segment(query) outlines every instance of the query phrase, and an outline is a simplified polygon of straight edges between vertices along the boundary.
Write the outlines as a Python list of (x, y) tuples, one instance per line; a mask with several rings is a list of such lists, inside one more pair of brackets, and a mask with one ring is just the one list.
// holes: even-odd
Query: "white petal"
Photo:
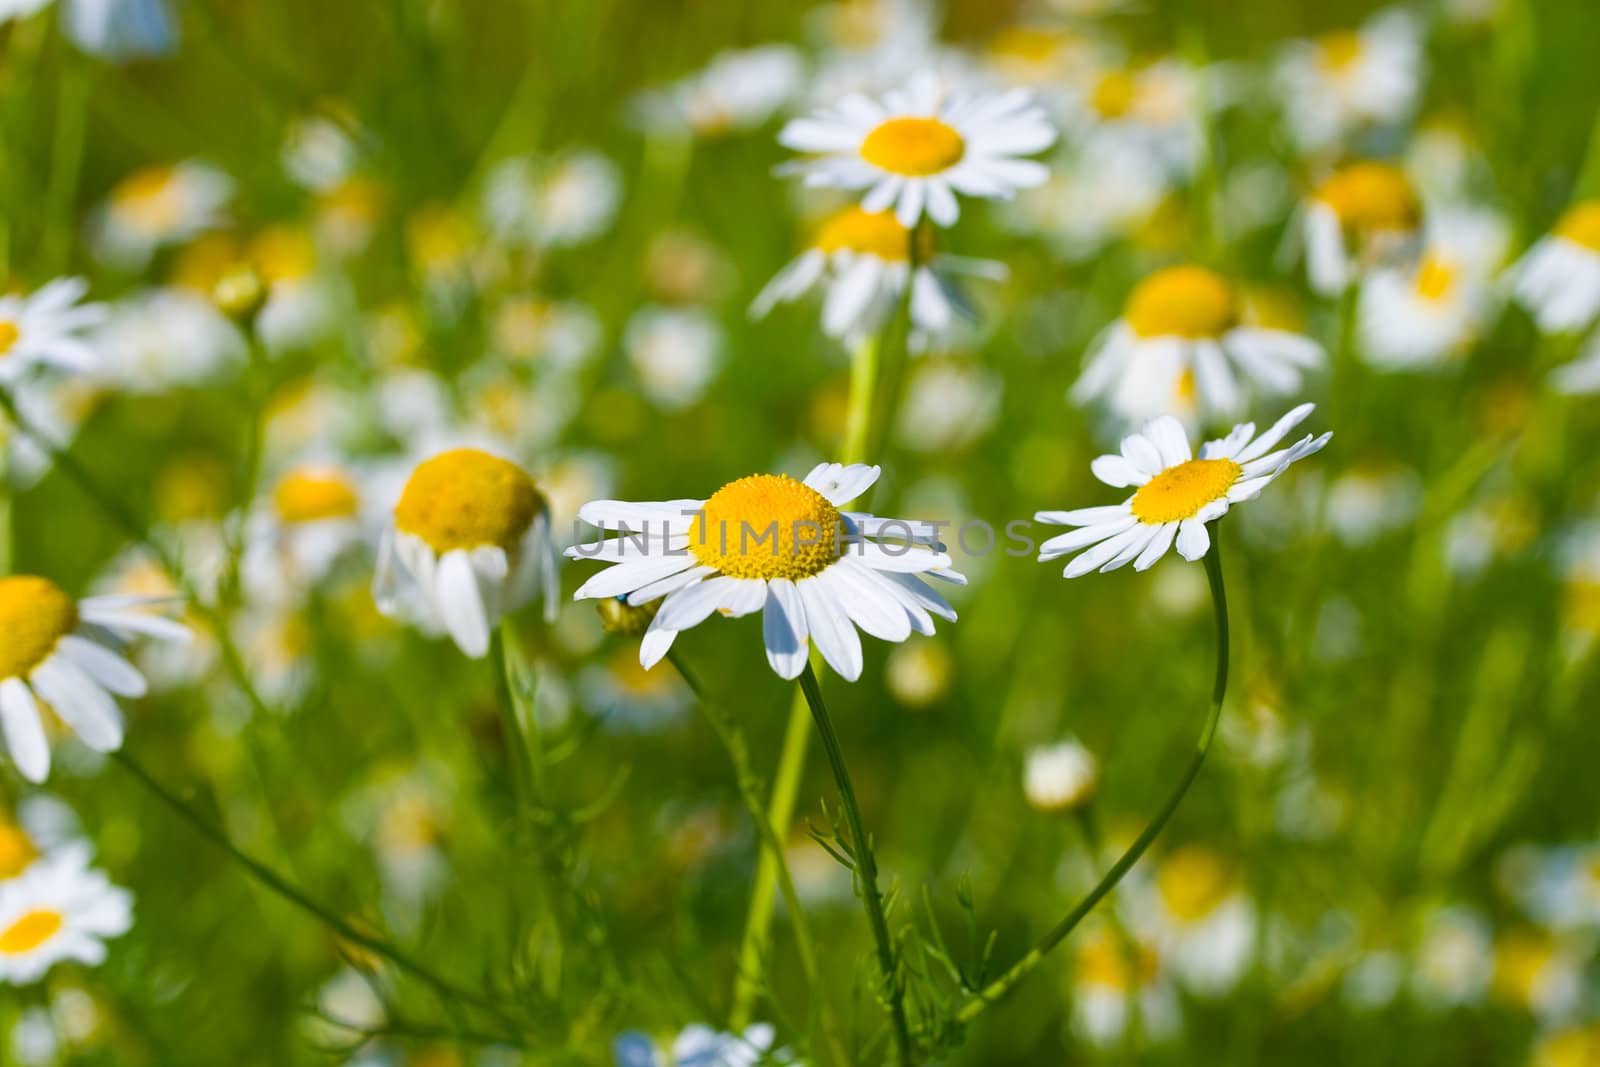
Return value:
[(806, 622), (811, 638), (824, 658), (836, 673), (850, 682), (859, 679), (863, 663), (859, 637), (842, 606), (829, 593), (825, 586), (813, 579), (803, 579), (795, 584), (805, 611)]
[(39, 711), (27, 686), (19, 678), (10, 678), (0, 681), (0, 723), (11, 758), (25, 778), (34, 783), (44, 782), (48, 776), (50, 765), (50, 753)]
[(767, 597), (763, 614), (763, 631), (767, 657), (771, 666), (780, 677), (790, 681), (797, 678), (804, 668), (808, 651), (808, 633), (803, 606), (795, 585), (787, 579), (778, 578), (767, 582)]
[(1136, 571), (1143, 571), (1148, 569), (1161, 559), (1170, 549), (1179, 530), (1179, 523), (1165, 523), (1159, 529), (1133, 565)]
[(1175, 544), (1181, 556), (1191, 561), (1200, 560), (1210, 548), (1210, 536), (1204, 522), (1193, 518), (1182, 521)]
[(864, 464), (854, 464), (822, 463), (811, 470), (804, 479), (804, 484), (816, 491), (837, 507), (841, 507), (860, 496), (875, 484), (881, 473), (881, 467)]
[(1143, 485), (1152, 475), (1142, 470), (1123, 456), (1116, 454), (1107, 454), (1096, 458), (1091, 464), (1091, 471), (1098, 480), (1112, 487), (1118, 488)]
[(437, 598), (442, 622), (459, 649), (470, 658), (482, 658), (488, 653), (490, 642), (490, 623), (477, 576), (468, 553), (463, 549), (449, 551), (441, 558), (437, 578)]
[(121, 745), (124, 734), (122, 716), (114, 701), (108, 694), (63, 657), (52, 657), (36, 668), (29, 679), (34, 689), (73, 730), (88, 747), (101, 752), (115, 751)]
[(870, 578), (871, 571), (859, 567), (853, 559), (844, 558), (817, 576), (843, 606), (850, 619), (863, 631), (882, 640), (900, 643), (910, 636), (912, 621), (896, 600), (885, 595)]
[(660, 579), (683, 572), (695, 566), (697, 561), (692, 554), (685, 552), (677, 556), (616, 564), (592, 576), (574, 594), (574, 600), (609, 597), (631, 593)]
[(58, 650), (110, 693), (135, 699), (144, 696), (147, 691), (147, 683), (142, 674), (125, 659), (105, 647), (75, 635), (67, 635), (60, 640)]

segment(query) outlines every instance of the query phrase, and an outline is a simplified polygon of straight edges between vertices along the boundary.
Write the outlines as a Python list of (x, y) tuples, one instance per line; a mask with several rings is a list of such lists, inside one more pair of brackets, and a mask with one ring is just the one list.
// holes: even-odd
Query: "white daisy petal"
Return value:
[(1202, 558), (1210, 548), (1210, 536), (1204, 522), (1197, 519), (1187, 519), (1181, 523), (1175, 544), (1180, 554), (1187, 560), (1196, 561)]
[(488, 653), (490, 642), (490, 624), (478, 578), (466, 550), (457, 549), (444, 554), (440, 561), (437, 577), (437, 595), (443, 623), (460, 650), (470, 658), (482, 658)]
[(121, 746), (123, 738), (123, 721), (119, 709), (108, 694), (63, 657), (52, 657), (34, 669), (29, 678), (32, 687), (73, 730), (89, 748), (102, 752), (114, 751)]
[(831, 596), (826, 586), (811, 577), (794, 583), (805, 612), (806, 624), (812, 640), (830, 667), (845, 680), (854, 681), (859, 678), (863, 665), (862, 652), (859, 637), (842, 605)]
[(779, 578), (767, 582), (767, 598), (763, 613), (763, 636), (768, 660), (774, 671), (785, 680), (794, 680), (802, 672), (809, 652), (808, 631), (804, 609), (797, 589), (790, 580)]
[(31, 692), (20, 678), (8, 678), (0, 682), (0, 724), (11, 759), (25, 778), (39, 784), (47, 779), (50, 767), (50, 753), (41, 718)]

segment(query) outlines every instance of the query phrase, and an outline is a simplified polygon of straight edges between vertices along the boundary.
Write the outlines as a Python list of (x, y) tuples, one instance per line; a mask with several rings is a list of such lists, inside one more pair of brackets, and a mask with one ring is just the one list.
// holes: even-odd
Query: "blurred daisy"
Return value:
[(861, 203), (865, 212), (878, 213), (892, 209), (903, 226), (914, 227), (925, 213), (938, 225), (951, 226), (960, 215), (955, 193), (990, 199), (1008, 199), (1016, 190), (1043, 183), (1049, 172), (1042, 163), (1021, 158), (1053, 145), (1057, 134), (1043, 111), (1023, 89), (999, 94), (948, 95), (935, 76), (925, 75), (876, 101), (858, 95), (847, 97), (834, 106), (789, 123), (778, 136), (784, 146), (816, 155), (791, 166), (811, 186), (867, 191)]
[(67, 448), (101, 396), (100, 390), (83, 377), (61, 380), (25, 380), (9, 386), (12, 400), (25, 422), (50, 443), (52, 449), (45, 448), (33, 437), (16, 429), (5, 413), (0, 412), (0, 485), (19, 490), (31, 487), (49, 470), (54, 454)]
[(237, 366), (246, 361), (245, 339), (210, 301), (181, 288), (164, 288), (139, 292), (114, 304), (106, 321), (91, 335), (89, 342), (101, 358), (98, 377), (129, 393), (156, 394), (174, 388), (202, 384), (230, 365)]
[(774, 672), (794, 680), (805, 666), (810, 641), (839, 675), (854, 682), (863, 668), (858, 628), (885, 641), (902, 642), (913, 632), (932, 634), (934, 614), (954, 621), (955, 611), (917, 576), (922, 573), (963, 584), (929, 525), (840, 510), (878, 481), (880, 467), (822, 463), (799, 482), (785, 475), (758, 474), (727, 484), (708, 499), (653, 502), (592, 501), (579, 510), (579, 518), (594, 527), (621, 531), (622, 537), (568, 548), (568, 557), (597, 559), (614, 565), (592, 577), (574, 594), (577, 599), (625, 596), (634, 606), (666, 597), (640, 644), (640, 663), (650, 669), (666, 655), (678, 633), (717, 613), (734, 618), (762, 611), (767, 655)]
[(1540, 329), (1548, 334), (1582, 331), (1600, 315), (1600, 200), (1587, 200), (1574, 205), (1560, 218), (1551, 232), (1534, 244), (1513, 269), (1512, 276), (1515, 298), (1531, 312)]
[(80, 49), (105, 59), (119, 61), (168, 56), (176, 51), (178, 43), (177, 26), (165, 0), (65, 0), (63, 30)]
[(1136, 1024), (1143, 1036), (1158, 1043), (1174, 1037), (1181, 1027), (1181, 1009), (1176, 991), (1165, 971), (1155, 946), (1135, 937), (1121, 935), (1107, 923), (1099, 923), (1082, 932), (1071, 969), (1072, 1029), (1081, 1039), (1100, 1049), (1117, 1048)]
[(1103, 333), (1090, 351), (1084, 372), (1072, 389), (1071, 398), (1080, 405), (1101, 399), (1122, 419), (1132, 423), (1167, 411), (1193, 409), (1206, 418), (1234, 416), (1241, 411), (1251, 390), (1285, 394), (1300, 388), (1303, 372), (1320, 367), (1325, 357), (1320, 344), (1298, 333), (1245, 323), (1242, 302), (1235, 286), (1220, 274), (1198, 266), (1175, 266), (1156, 271), (1138, 284), (1127, 299), (1122, 317)]
[(567, 247), (583, 244), (605, 233), (614, 219), (621, 200), (622, 182), (617, 167), (603, 155), (592, 151), (578, 151), (548, 162), (517, 156), (498, 164), (488, 175), (483, 206), (494, 234), (534, 248)]
[(1171, 186), (1167, 172), (1144, 151), (1112, 138), (1097, 138), (1083, 143), (1064, 166), (1056, 168), (1045, 183), (1018, 195), (1012, 226), (1024, 233), (1041, 232), (1068, 258), (1077, 261), (1093, 256), (1112, 240), (1128, 237), (1155, 214)]
[(65, 722), (89, 748), (102, 752), (118, 750), (123, 740), (123, 718), (114, 697), (141, 697), (147, 688), (143, 675), (120, 655), (120, 648), (136, 633), (171, 641), (188, 641), (189, 631), (181, 625), (143, 610), (151, 605), (150, 598), (119, 596), (94, 597), (75, 602), (47, 578), (18, 575), (0, 579), (0, 727), (12, 760), (27, 780), (41, 782), (48, 776), (50, 761), (43, 711), (48, 710)]
[(671, 672), (648, 671), (640, 665), (638, 656), (629, 649), (620, 649), (603, 664), (590, 664), (581, 671), (576, 682), (585, 707), (609, 728), (621, 731), (652, 731), (678, 719), (689, 705), (691, 695), (678, 677)]
[[(751, 307), (751, 315), (763, 318), (776, 303), (795, 301), (820, 284), (825, 290), (822, 321), (825, 334), (853, 344), (873, 334), (898, 307), (909, 280), (911, 287), (911, 319), (913, 328), (926, 339), (947, 335), (959, 314), (971, 315), (967, 301), (944, 274), (958, 272), (1002, 281), (1008, 272), (1002, 263), (935, 255), (931, 232), (910, 230), (889, 212), (871, 213), (853, 205), (828, 218), (819, 228), (808, 250), (781, 270), (758, 295)], [(911, 263), (913, 233), (917, 233), (916, 266)]]
[(78, 278), (57, 279), (29, 296), (0, 295), (0, 384), (10, 385), (34, 367), (45, 366), (80, 372), (92, 370), (99, 362), (83, 335), (85, 331), (103, 321), (106, 309), (101, 305), (80, 303), (88, 288), (87, 282)]
[(1074, 810), (1092, 801), (1097, 790), (1100, 778), (1099, 764), (1091, 752), (1075, 739), (1068, 738), (1053, 745), (1032, 748), (1027, 753), (1024, 766), (1024, 793), (1030, 806), (1041, 812), (1061, 812)]
[(901, 645), (892, 650), (885, 667), (885, 684), (892, 696), (905, 707), (913, 709), (928, 708), (945, 698), (950, 692), (956, 669), (952, 656), (945, 645), (935, 641), (915, 640)]
[(715, 376), (722, 359), (723, 339), (721, 328), (711, 316), (700, 310), (647, 307), (634, 313), (625, 327), (624, 346), (630, 363), (640, 379), (646, 394), (657, 405), (668, 410), (679, 410), (697, 403)]
[(1447, 907), (1431, 909), (1425, 918), (1422, 935), (1416, 950), (1411, 984), (1414, 994), (1425, 1006), (1438, 1010), (1479, 1002), (1487, 989), (1492, 971), (1492, 931), (1487, 922), (1476, 912), (1463, 908)]
[(592, 309), (579, 301), (548, 301), (529, 296), (513, 296), (500, 306), (494, 320), (493, 343), (495, 352), (513, 361), (537, 364), (558, 371), (572, 371), (587, 363), (596, 352), (603, 338), (603, 328)]
[(55, 964), (69, 960), (89, 966), (98, 966), (106, 957), (105, 941), (125, 934), (132, 926), (132, 898), (128, 891), (112, 886), (103, 874), (88, 867), (88, 850), (69, 847), (34, 864), (20, 876), (0, 884), (0, 981), (15, 985), (27, 985), (39, 981)]
[(1398, 168), (1386, 163), (1358, 162), (1338, 170), (1322, 184), (1302, 209), (1302, 231), (1309, 279), (1313, 288), (1325, 296), (1340, 296), (1360, 273), (1377, 266), (1403, 263), (1414, 256), (1422, 219), (1421, 203), (1407, 176)]
[(1113, 487), (1137, 486), (1137, 491), (1122, 504), (1065, 511), (1038, 512), (1035, 521), (1080, 528), (1049, 539), (1040, 544), (1040, 561), (1049, 561), (1088, 548), (1069, 562), (1063, 574), (1070, 579), (1098, 569), (1105, 573), (1132, 562), (1137, 570), (1145, 570), (1161, 559), (1176, 542), (1179, 554), (1192, 561), (1202, 558), (1211, 546), (1206, 524), (1225, 515), (1233, 504), (1251, 500), (1293, 463), (1323, 449), (1332, 434), (1307, 435), (1288, 447), (1270, 452), (1290, 431), (1310, 415), (1315, 405), (1305, 403), (1289, 412), (1258, 437), (1253, 423), (1238, 424), (1227, 437), (1206, 442), (1196, 460), (1181, 424), (1169, 415), (1157, 419), (1123, 440), (1121, 452), (1098, 457), (1091, 466), (1096, 478)]
[(799, 53), (789, 46), (769, 45), (741, 51), (726, 51), (717, 55), (706, 67), (665, 88), (640, 94), (633, 102), (634, 114), (648, 131), (673, 134), (690, 133), (698, 137), (710, 138), (760, 127), (793, 98), (801, 86), (805, 68)]
[(1096, 44), (1087, 36), (1071, 28), (1038, 24), (1016, 24), (1001, 29), (991, 38), (985, 51), (985, 58), (1004, 84), (1027, 86), (1047, 98), (1095, 59)]
[(392, 526), (383, 535), (373, 593), (381, 613), (413, 622), (429, 633), (447, 632), (464, 654), (475, 659), (488, 654), (492, 627), (502, 615), (519, 607), (536, 589), (543, 587), (547, 619), (553, 620), (557, 606), (558, 581), (547, 503), (530, 477), (514, 463), (479, 450), (459, 449), (440, 454), (420, 464), (409, 478), (394, 509)]
[(307, 115), (292, 122), (286, 132), (281, 152), (284, 169), (295, 182), (306, 189), (322, 193), (334, 190), (351, 176), (359, 157), (359, 150), (352, 131), (356, 124), (347, 107), (337, 101), (323, 105), (327, 113)]
[(4, 812), (0, 810), (0, 884), (25, 872), (40, 856), (39, 850), (32, 838), (18, 822), (14, 821)]
[(927, 454), (947, 453), (968, 447), (985, 437), (993, 428), (1000, 413), (1004, 387), (1003, 377), (975, 362), (951, 359), (938, 359), (920, 363), (912, 374), (896, 424), (897, 440), (911, 451)]
[(118, 183), (95, 217), (94, 243), (99, 256), (126, 269), (140, 269), (158, 248), (186, 241), (224, 222), (226, 209), (233, 192), (233, 182), (226, 174), (207, 164), (192, 160), (169, 165), (151, 166), (135, 172)]
[(1434, 366), (1463, 351), (1480, 335), (1496, 307), (1491, 277), (1501, 266), (1510, 235), (1503, 219), (1488, 212), (1457, 211), (1428, 217), (1429, 236), (1418, 263), (1409, 268), (1379, 267), (1369, 275), (1360, 292), (1359, 325), (1362, 357), (1380, 369), (1399, 370)]
[(1552, 383), (1558, 392), (1570, 395), (1592, 394), (1600, 391), (1600, 332), (1590, 338), (1579, 357), (1553, 371), (1551, 375)]
[(1526, 1011), (1543, 1020), (1567, 1018), (1580, 1002), (1584, 967), (1590, 953), (1582, 946), (1566, 943), (1546, 933), (1526, 928), (1516, 928), (1503, 933), (1495, 943), (1491, 990), (1497, 1000), (1508, 1006)]
[(1147, 899), (1151, 925), (1175, 974), (1188, 989), (1205, 996), (1217, 996), (1234, 987), (1252, 958), (1255, 946), (1256, 912), (1236, 867), (1208, 846), (1191, 844), (1178, 848), (1163, 859), (1155, 872), (1153, 890)]
[(1385, 534), (1408, 526), (1415, 517), (1422, 500), (1422, 481), (1414, 470), (1392, 462), (1376, 462), (1354, 466), (1334, 480), (1327, 492), (1327, 519), (1337, 537), (1346, 545), (1360, 547), (1370, 544)]
[(1372, 17), (1358, 30), (1329, 33), (1315, 40), (1290, 43), (1279, 61), (1276, 74), (1290, 132), (1303, 151), (1317, 151), (1334, 146), (1353, 133), (1371, 125), (1391, 125), (1406, 122), (1414, 111), (1423, 76), (1422, 31), (1411, 12), (1394, 8)]
[(1571, 1026), (1560, 1028), (1540, 1037), (1535, 1043), (1530, 1062), (1531, 1067), (1587, 1067), (1600, 1062), (1600, 1025), (1592, 1024), (1585, 1026)]
[(1204, 145), (1201, 118), (1200, 78), (1196, 69), (1171, 58), (1131, 65), (1091, 68), (1072, 94), (1068, 126), (1075, 130), (1081, 144), (1110, 144), (1138, 152), (1171, 180), (1192, 174)]

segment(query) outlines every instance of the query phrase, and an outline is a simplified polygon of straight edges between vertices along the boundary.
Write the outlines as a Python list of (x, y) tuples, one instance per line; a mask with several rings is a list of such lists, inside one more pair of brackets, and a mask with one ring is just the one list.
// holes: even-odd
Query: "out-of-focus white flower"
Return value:
[(1086, 71), (1069, 94), (1067, 128), (1077, 141), (1088, 144), (1107, 143), (1119, 149), (1138, 152), (1172, 181), (1192, 174), (1204, 148), (1199, 71), (1175, 59), (1161, 59), (1137, 65), (1101, 65)]
[(138, 394), (150, 394), (205, 383), (225, 368), (244, 363), (246, 352), (244, 339), (229, 321), (210, 302), (189, 291), (175, 288), (145, 290), (114, 304), (106, 322), (92, 333), (89, 342), (102, 358), (98, 377), (121, 391)]
[(192, 160), (168, 165), (154, 165), (136, 171), (118, 183), (92, 220), (92, 238), (97, 254), (113, 265), (128, 269), (141, 269), (157, 249), (186, 240), (226, 222), (226, 210), (233, 191), (233, 182), (225, 173), (206, 163)]
[(768, 45), (746, 50), (721, 52), (704, 68), (662, 89), (642, 93), (634, 99), (632, 109), (638, 121), (650, 132), (711, 138), (759, 127), (796, 96), (804, 77), (804, 63), (798, 51), (785, 45)]
[(927, 708), (945, 697), (950, 691), (955, 671), (953, 658), (945, 644), (919, 639), (906, 642), (891, 651), (885, 667), (885, 684), (896, 700), (910, 709)]
[(1421, 233), (1422, 211), (1420, 200), (1405, 173), (1391, 164), (1358, 161), (1333, 173), (1308, 200), (1302, 209), (1302, 236), (1309, 280), (1316, 291), (1328, 296), (1339, 296), (1364, 273), (1376, 267), (1402, 265), (1414, 259)]
[(1480, 1002), (1487, 990), (1493, 971), (1492, 929), (1482, 916), (1465, 908), (1451, 907), (1431, 910), (1426, 916), (1421, 937), (1416, 949), (1411, 982), (1413, 993), (1424, 1006), (1437, 1010)]
[(292, 179), (304, 188), (320, 193), (327, 193), (336, 189), (351, 176), (359, 155), (357, 144), (345, 124), (326, 114), (313, 114), (299, 119), (292, 123), (287, 131), (281, 153), (284, 168)]
[(1161, 859), (1149, 891), (1138, 903), (1149, 910), (1146, 919), (1166, 959), (1181, 982), (1192, 991), (1203, 996), (1219, 996), (1232, 988), (1243, 974), (1255, 952), (1256, 908), (1241, 880), (1239, 867), (1208, 846), (1188, 843)]
[(549, 161), (518, 156), (501, 162), (489, 174), (484, 194), (484, 210), (492, 231), (504, 239), (536, 248), (571, 247), (594, 239), (610, 228), (620, 203), (623, 183), (615, 165), (603, 155), (592, 151), (576, 151)]
[(102, 58), (116, 62), (168, 56), (176, 52), (178, 45), (178, 28), (165, 0), (65, 0), (63, 29), (78, 47)]
[(1081, 1039), (1100, 1049), (1119, 1048), (1136, 1019), (1142, 1036), (1155, 1044), (1170, 1040), (1181, 1030), (1182, 1018), (1178, 996), (1156, 946), (1145, 938), (1116, 930), (1109, 923), (1096, 923), (1079, 934), (1071, 971), (1072, 1029)]
[(562, 372), (572, 371), (587, 363), (597, 350), (603, 336), (603, 329), (596, 315), (588, 306), (577, 301), (549, 301), (527, 296), (516, 296), (501, 305), (494, 319), (493, 336), (493, 351), (513, 361), (534, 364), (537, 369), (548, 368)]
[(1423, 76), (1422, 34), (1416, 18), (1409, 10), (1392, 9), (1374, 16), (1359, 29), (1329, 33), (1315, 40), (1291, 42), (1279, 60), (1276, 75), (1290, 132), (1303, 151), (1319, 151), (1334, 146), (1355, 132), (1369, 126), (1401, 124), (1409, 119), (1414, 111)]
[(1099, 764), (1092, 752), (1075, 739), (1070, 737), (1051, 745), (1034, 747), (1028, 751), (1024, 764), (1023, 787), (1028, 803), (1037, 810), (1047, 812), (1071, 811), (1093, 800), (1101, 778)]
[(976, 363), (952, 359), (938, 359), (919, 364), (913, 372), (897, 422), (897, 439), (909, 450), (927, 453), (944, 453), (968, 447), (989, 433), (999, 415), (1004, 389), (1003, 377)]
[(1540, 329), (1548, 334), (1583, 331), (1600, 316), (1600, 200), (1586, 200), (1569, 207), (1549, 234), (1537, 241), (1514, 267), (1511, 276), (1516, 299), (1532, 313)]
[(1111, 241), (1128, 236), (1155, 213), (1171, 186), (1166, 170), (1144, 150), (1111, 138), (1092, 138), (1078, 147), (1067, 162), (1054, 170), (1043, 185), (1019, 193), (1013, 210), (1008, 212), (1013, 228), (1026, 232), (1038, 232), (1058, 248), (1063, 255), (1074, 261), (1090, 258)]
[(312, 460), (290, 467), (277, 476), (265, 500), (248, 519), (240, 565), (240, 577), (251, 599), (298, 603), (304, 592), (324, 579), (341, 557), (365, 543), (372, 512), (370, 504), (364, 505), (356, 473), (333, 461)]
[(1356, 467), (1339, 476), (1327, 490), (1327, 520), (1340, 540), (1353, 547), (1365, 546), (1388, 532), (1404, 528), (1414, 519), (1422, 497), (1421, 479), (1414, 470), (1390, 462)]
[(1590, 953), (1583, 945), (1571, 943), (1544, 932), (1524, 927), (1511, 929), (1501, 934), (1495, 942), (1491, 992), (1500, 1003), (1531, 1013), (1542, 1020), (1553, 1021), (1569, 1018), (1579, 1002), (1582, 991), (1584, 966)]
[(591, 664), (580, 672), (577, 682), (585, 706), (610, 729), (618, 731), (652, 731), (678, 719), (688, 706), (692, 695), (673, 672), (651, 671), (641, 667), (637, 655), (631, 647), (621, 648), (603, 664)]
[(686, 408), (698, 402), (717, 373), (722, 360), (723, 334), (720, 326), (711, 316), (699, 310), (647, 307), (634, 313), (625, 327), (624, 346), (630, 363), (651, 400), (668, 411)]

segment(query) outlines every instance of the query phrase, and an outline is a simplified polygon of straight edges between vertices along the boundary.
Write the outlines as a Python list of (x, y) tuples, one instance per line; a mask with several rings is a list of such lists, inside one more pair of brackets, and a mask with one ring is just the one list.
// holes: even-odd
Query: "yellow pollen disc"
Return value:
[(689, 549), (701, 563), (733, 577), (762, 579), (785, 578), (795, 580), (816, 575), (841, 556), (839, 511), (819, 493), (787, 475), (752, 475), (726, 485), (713, 494), (690, 528)]
[(1417, 271), (1414, 283), (1415, 290), (1421, 298), (1431, 301), (1441, 301), (1450, 296), (1454, 289), (1458, 271), (1451, 263), (1436, 256), (1430, 255), (1424, 258)]
[(158, 232), (170, 229), (181, 220), (182, 208), (181, 199), (176, 192), (173, 168), (165, 166), (157, 166), (143, 169), (131, 175), (118, 185), (111, 196), (116, 210), (136, 225), (145, 229)]
[(353, 485), (339, 471), (328, 468), (304, 468), (289, 473), (277, 483), (273, 495), (274, 507), (281, 521), (291, 524), (350, 517), (356, 514), (359, 504), (358, 495)]
[(20, 330), (16, 323), (9, 320), (0, 320), (0, 357), (6, 356), (14, 346), (20, 337)]
[(1130, 504), (1133, 514), (1143, 523), (1155, 525), (1192, 518), (1206, 505), (1224, 497), (1241, 473), (1240, 465), (1229, 459), (1195, 459), (1162, 471), (1136, 492)]
[(1532, 999), (1534, 992), (1554, 955), (1553, 948), (1548, 940), (1537, 934), (1519, 930), (1506, 934), (1496, 946), (1492, 987), (1502, 999), (1515, 1004), (1526, 1004)]
[(0, 577), (0, 680), (25, 676), (51, 655), (60, 639), (73, 631), (79, 621), (75, 602), (47, 579), (29, 576)]
[[(870, 255), (888, 262), (904, 262), (909, 258), (911, 234), (895, 217), (892, 212), (870, 213), (855, 205), (837, 213), (826, 220), (818, 231), (812, 246), (825, 253), (844, 251)], [(932, 254), (932, 230), (923, 229), (918, 231), (919, 261), (926, 263)]]
[(276, 225), (263, 229), (250, 244), (250, 257), (253, 265), (268, 284), (275, 284), (302, 279), (311, 274), (315, 266), (315, 250), (310, 234), (302, 229), (286, 225)]
[(1325, 70), (1335, 73), (1345, 72), (1361, 59), (1364, 53), (1364, 46), (1361, 36), (1353, 31), (1341, 31), (1325, 35), (1318, 42), (1321, 64)]
[(1233, 288), (1224, 278), (1209, 270), (1193, 266), (1179, 266), (1160, 270), (1143, 279), (1129, 297), (1123, 317), (1139, 337), (1219, 338), (1237, 323), (1237, 304)]
[(47, 909), (39, 909), (26, 913), (0, 933), (0, 955), (19, 955), (34, 951), (55, 936), (64, 926), (64, 916), (58, 911)]
[(1580, 203), (1568, 210), (1558, 223), (1555, 231), (1558, 236), (1596, 252), (1600, 252), (1600, 199)]
[(959, 132), (937, 118), (900, 117), (887, 120), (868, 133), (861, 146), (860, 154), (868, 163), (895, 174), (918, 177), (941, 173), (961, 161), (965, 152), (965, 143)]
[(1191, 922), (1207, 917), (1227, 898), (1234, 886), (1233, 874), (1227, 864), (1214, 851), (1196, 846), (1186, 846), (1173, 853), (1161, 866), (1156, 876), (1157, 888), (1169, 912), (1182, 921)]
[(532, 479), (515, 464), (478, 450), (463, 449), (444, 453), (418, 465), (408, 482), (394, 513), (398, 530), (416, 536), (440, 554), (455, 550), (494, 545), (511, 552), (516, 548), (544, 502)]
[(1138, 84), (1135, 74), (1129, 71), (1117, 71), (1101, 77), (1091, 93), (1090, 104), (1097, 114), (1106, 119), (1116, 119), (1125, 116), (1133, 107), (1138, 95)]
[(990, 55), (1003, 60), (1008, 59), (1033, 64), (1043, 64), (1056, 58), (1063, 47), (1064, 37), (1060, 31), (1028, 26), (1012, 26), (1002, 30), (993, 37), (989, 45)]
[(19, 827), (0, 817), (0, 882), (13, 878), (25, 871), (40, 854), (30, 837)]
[(1126, 944), (1108, 931), (1101, 929), (1086, 937), (1075, 959), (1075, 977), (1079, 983), (1127, 992), (1154, 979), (1158, 966), (1158, 958), (1148, 946)]
[(1399, 168), (1388, 164), (1373, 162), (1361, 162), (1343, 168), (1330, 177), (1317, 192), (1316, 198), (1331, 208), (1346, 228), (1360, 232), (1413, 230), (1421, 223), (1420, 202), (1410, 182)]

